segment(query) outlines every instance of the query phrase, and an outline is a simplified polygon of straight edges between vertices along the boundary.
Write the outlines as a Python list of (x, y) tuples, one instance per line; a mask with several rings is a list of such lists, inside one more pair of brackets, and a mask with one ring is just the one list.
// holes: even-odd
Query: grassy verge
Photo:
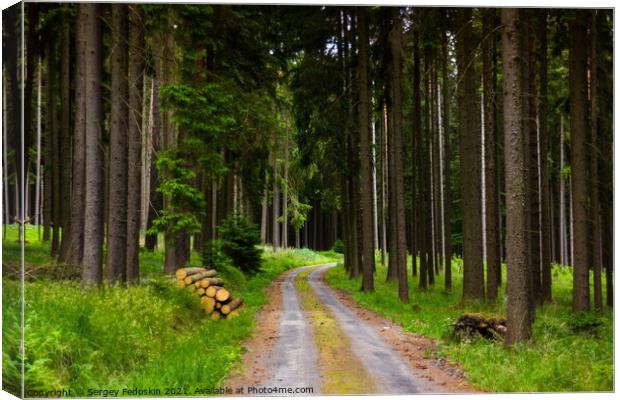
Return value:
[(406, 330), (442, 340), (439, 352), (460, 364), (471, 382), (480, 389), (497, 392), (613, 391), (613, 315), (610, 309), (599, 316), (592, 314), (573, 316), (570, 311), (571, 305), (572, 275), (568, 268), (555, 268), (553, 272), (553, 289), (554, 303), (538, 309), (534, 327), (534, 342), (507, 350), (501, 343), (480, 340), (460, 344), (450, 338), (451, 325), (464, 312), (476, 312), (505, 315), (504, 286), (501, 290), (500, 301), (494, 305), (475, 303), (461, 304), (462, 276), (453, 273), (453, 289), (450, 293), (443, 290), (443, 275), (436, 282), (435, 286), (422, 293), (417, 287), (417, 279), (410, 281), (410, 304), (403, 304), (397, 299), (397, 284), (385, 282), (386, 269), (378, 263), (376, 279), (376, 290), (373, 294), (359, 292), (360, 279), (349, 280), (342, 266), (330, 269), (325, 278), (330, 285), (348, 291), (359, 304), (401, 324)]
[[(305, 249), (274, 252), (266, 248), (260, 273), (248, 278), (232, 266), (223, 266), (220, 271), (234, 295), (244, 297), (245, 305), (240, 317), (233, 320), (210, 321), (199, 307), (198, 299), (194, 295), (173, 287), (168, 278), (162, 275), (162, 253), (141, 252), (140, 261), (143, 283), (132, 287), (105, 286), (99, 289), (83, 290), (76, 280), (34, 279), (26, 283), (25, 326), (25, 389), (40, 391), (72, 389), (72, 396), (102, 396), (103, 392), (89, 392), (89, 388), (121, 390), (118, 395), (130, 395), (136, 392), (123, 392), (123, 388), (145, 390), (152, 389), (148, 396), (159, 395), (163, 396), (205, 394), (196, 389), (217, 387), (240, 359), (243, 349), (241, 342), (251, 335), (254, 314), (268, 300), (263, 290), (274, 278), (292, 267), (328, 262), (333, 259)], [(20, 282), (3, 276), (3, 383), (18, 389), (20, 380), (18, 355), (19, 331)], [(28, 231), (27, 263), (52, 266), (48, 243), (38, 242), (37, 233)], [(18, 247), (9, 236), (3, 245), (5, 259), (16, 260)], [(36, 397), (41, 392), (31, 392), (30, 397)], [(194, 255), (191, 262), (196, 265), (198, 258)]]

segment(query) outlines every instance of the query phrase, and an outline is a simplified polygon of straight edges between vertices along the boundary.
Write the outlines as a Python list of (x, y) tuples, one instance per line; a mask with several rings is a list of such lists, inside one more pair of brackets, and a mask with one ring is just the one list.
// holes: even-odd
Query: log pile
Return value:
[(201, 306), (210, 317), (211, 320), (228, 319), (232, 319), (239, 315), (240, 309), (243, 304), (243, 299), (239, 297), (233, 298), (229, 290), (224, 287), (224, 280), (217, 276), (217, 271), (213, 269), (208, 270), (200, 267), (194, 268), (180, 268), (175, 272), (176, 278), (176, 287), (181, 288), (185, 288), (200, 297), (200, 302)]
[(494, 317), (489, 317), (473, 314), (465, 314), (460, 317), (454, 325), (454, 335), (460, 340), (478, 337), (482, 337), (486, 339), (502, 339), (507, 330), (506, 323), (506, 319)]

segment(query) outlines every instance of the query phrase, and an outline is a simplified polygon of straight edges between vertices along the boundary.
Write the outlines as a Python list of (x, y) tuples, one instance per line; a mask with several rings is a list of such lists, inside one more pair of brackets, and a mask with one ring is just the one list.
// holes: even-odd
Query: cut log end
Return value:
[(226, 315), (227, 314), (229, 314), (236, 309), (238, 309), (243, 303), (243, 299), (239, 297), (232, 300), (228, 303), (222, 306), (221, 312)]
[(223, 289), (221, 288), (223, 287), (214, 285), (208, 287), (205, 294), (209, 297), (215, 297), (216, 294), (219, 289)]
[(216, 291), (215, 297), (217, 301), (223, 302), (229, 299), (230, 297), (230, 292), (227, 290), (223, 288), (221, 288)]
[(214, 298), (206, 297), (206, 296), (201, 298), (201, 305), (203, 309), (205, 309), (206, 312), (210, 314), (215, 310), (215, 300)]

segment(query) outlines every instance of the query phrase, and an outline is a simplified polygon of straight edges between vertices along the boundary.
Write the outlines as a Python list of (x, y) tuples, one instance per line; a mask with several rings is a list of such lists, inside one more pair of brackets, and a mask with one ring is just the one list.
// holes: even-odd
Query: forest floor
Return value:
[(257, 315), (257, 325), (254, 336), (245, 344), (246, 349), (240, 369), (226, 381), (226, 385), (236, 388), (250, 385), (258, 388), (298, 394), (388, 394), (473, 392), (460, 369), (445, 358), (435, 356), (436, 344), (433, 340), (405, 331), (398, 325), (358, 305), (344, 292), (332, 289), (323, 280), (325, 272), (337, 264), (328, 265), (301, 267), (288, 272), (272, 283), (268, 305)]
[[(25, 302), (25, 383), (28, 397), (44, 397), (47, 390), (71, 389), (71, 397), (98, 397), (105, 394), (91, 390), (107, 390), (114, 396), (114, 390), (134, 389), (149, 392), (149, 396), (207, 395), (208, 391), (220, 388), (223, 381), (237, 366), (244, 350), (241, 343), (249, 338), (253, 331), (255, 314), (268, 302), (266, 287), (285, 272), (299, 266), (332, 262), (338, 259), (337, 255), (326, 252), (319, 253), (306, 249), (288, 249), (275, 252), (265, 246), (260, 272), (248, 277), (230, 265), (220, 265), (217, 271), (233, 294), (244, 298), (244, 305), (239, 317), (232, 320), (211, 321), (200, 307), (196, 296), (171, 284), (170, 277), (163, 274), (163, 251), (140, 251), (141, 284), (129, 286), (110, 285), (84, 290), (79, 283), (80, 272), (56, 264), (50, 255), (50, 242), (41, 242), (37, 228), (27, 228)], [(7, 226), (3, 238), (2, 316), (3, 332), (2, 338), (3, 388), (18, 395), (21, 378), (21, 364), (19, 354), (21, 293), (19, 260), (20, 252), (16, 226)], [(200, 257), (194, 251), (189, 266), (200, 266)]]
[[(312, 386), (315, 394), (438, 392), (548, 392), (613, 390), (613, 310), (574, 316), (571, 311), (572, 275), (569, 267), (553, 266), (553, 302), (537, 309), (533, 342), (507, 350), (500, 341), (476, 340), (457, 342), (450, 337), (452, 325), (462, 313), (473, 312), (505, 316), (504, 284), (498, 302), (462, 304), (462, 272), (457, 257), (453, 261), (453, 291), (444, 291), (442, 274), (425, 292), (418, 289), (415, 276), (410, 282), (410, 303), (400, 303), (395, 282), (385, 282), (386, 268), (378, 262), (374, 293), (360, 292), (360, 279), (349, 279), (341, 263), (332, 268), (316, 266), (341, 260), (341, 255), (304, 249), (273, 250), (265, 246), (261, 273), (246, 278), (238, 269), (225, 265), (217, 269), (233, 292), (245, 299), (244, 312), (235, 320), (209, 321), (193, 295), (173, 287), (163, 272), (163, 252), (140, 251), (141, 284), (128, 287), (108, 286), (86, 291), (79, 286), (80, 272), (55, 264), (50, 255), (49, 242), (42, 242), (36, 228), (27, 228), (25, 330), (26, 349), (25, 378), (27, 387), (39, 390), (71, 388), (74, 395), (87, 396), (89, 388), (160, 388), (160, 395), (194, 395), (197, 388), (283, 386), (286, 367), (306, 370), (303, 386)], [(3, 384), (18, 386), (22, 376), (18, 357), (20, 338), (20, 253), (16, 226), (7, 226), (2, 242), (3, 355)], [(392, 371), (390, 378), (407, 375), (406, 379), (393, 383), (381, 375), (381, 370)], [(189, 265), (200, 265), (200, 257), (194, 252)], [(292, 270), (309, 264), (315, 267)]]
[[(501, 340), (475, 339), (459, 340), (452, 335), (453, 325), (460, 316), (466, 313), (475, 313), (493, 317), (506, 317), (505, 283), (501, 286), (498, 301), (494, 303), (462, 302), (462, 276), (460, 259), (454, 258), (452, 267), (453, 275), (451, 292), (444, 289), (443, 273), (435, 276), (435, 284), (424, 290), (417, 288), (418, 280), (415, 276), (409, 280), (409, 303), (401, 303), (397, 295), (397, 282), (386, 282), (387, 269), (381, 264), (377, 252), (377, 268), (374, 292), (360, 292), (361, 278), (350, 279), (342, 265), (328, 270), (324, 276), (325, 281), (336, 290), (340, 299), (348, 299), (364, 310), (370, 310), (400, 327), (406, 332), (429, 338), (437, 346), (427, 351), (440, 359), (446, 358), (458, 364), (470, 384), (476, 389), (488, 392), (562, 392), (613, 391), (614, 371), (613, 309), (606, 308), (600, 313), (593, 312), (576, 315), (572, 313), (572, 270), (568, 267), (553, 265), (552, 276), (553, 302), (537, 307), (532, 341), (507, 349)], [(503, 272), (504, 279), (506, 270), (504, 265)]]

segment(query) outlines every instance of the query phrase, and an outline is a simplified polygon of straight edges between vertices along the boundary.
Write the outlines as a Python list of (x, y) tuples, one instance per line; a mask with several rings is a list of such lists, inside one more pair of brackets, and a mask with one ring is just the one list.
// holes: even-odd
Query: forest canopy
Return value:
[[(362, 277), (361, 291), (374, 291), (376, 262), (387, 267), (387, 280), (397, 283), (400, 301), (408, 302), (411, 284), (423, 291), (436, 284), (451, 291), (453, 274), (463, 274), (462, 301), (497, 302), (501, 285), (506, 285), (508, 344), (529, 339), (537, 307), (552, 301), (552, 274), (555, 268), (570, 268), (573, 277), (572, 308), (576, 314), (613, 305), (613, 12), (609, 9), (527, 9), (312, 6), (257, 6), (174, 4), (25, 3), (24, 16), (17, 5), (3, 11), (4, 147), (4, 222), (39, 225), (57, 263), (78, 267), (84, 287), (110, 283), (137, 284), (140, 280), (139, 251), (164, 250), (163, 272), (169, 274), (188, 263), (192, 250), (204, 256), (205, 264), (215, 262), (211, 250), (224, 233), (243, 227), (252, 249), (255, 235), (275, 249), (293, 247), (326, 250), (337, 246), (344, 254), (344, 266), (350, 278)], [(25, 54), (20, 52), (19, 19), (23, 17)], [(256, 258), (239, 269), (257, 271)], [(24, 99), (23, 127), (19, 102)]]

